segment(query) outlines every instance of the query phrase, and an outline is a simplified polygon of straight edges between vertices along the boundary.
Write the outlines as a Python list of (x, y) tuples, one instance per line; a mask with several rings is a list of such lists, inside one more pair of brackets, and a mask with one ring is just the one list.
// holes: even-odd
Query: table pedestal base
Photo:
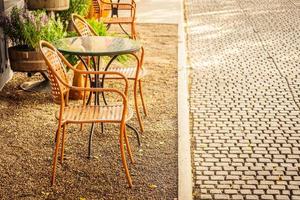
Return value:
[(37, 81), (33, 81), (25, 82), (20, 85), (20, 88), (25, 91), (32, 92), (49, 92), (51, 91), (50, 82), (45, 72), (41, 72), (41, 76), (42, 75), (44, 79), (42, 80)]
[(20, 88), (25, 91), (32, 92), (49, 92), (51, 91), (50, 84), (49, 80), (42, 80), (40, 81), (33, 81), (25, 82), (20, 85)]
[[(92, 141), (95, 125), (95, 123), (93, 123), (91, 127), (89, 138), (88, 153), (88, 159), (92, 159), (93, 155), (92, 157)], [(126, 127), (130, 128), (136, 135), (139, 147), (141, 147), (140, 136), (139, 132), (132, 126), (126, 123)], [(103, 134), (104, 131), (104, 127), (103, 123), (101, 123), (101, 128)]]

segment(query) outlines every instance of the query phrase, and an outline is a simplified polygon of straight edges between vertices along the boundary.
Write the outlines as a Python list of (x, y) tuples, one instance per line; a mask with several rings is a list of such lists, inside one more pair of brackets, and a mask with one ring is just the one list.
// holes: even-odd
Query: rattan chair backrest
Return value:
[(84, 18), (79, 15), (75, 14), (72, 14), (72, 21), (75, 27), (75, 29), (80, 36), (97, 36), (96, 32), (94, 30), (87, 22)]
[(48, 73), (48, 77), (50, 81), (51, 85), (51, 92), (53, 99), (55, 103), (60, 104), (64, 102), (64, 98), (66, 94), (69, 90), (69, 87), (66, 85), (69, 85), (69, 82), (65, 67), (62, 60), (58, 54), (57, 50), (54, 46), (47, 42), (41, 40), (40, 45), (40, 49), (48, 67), (47, 69)]

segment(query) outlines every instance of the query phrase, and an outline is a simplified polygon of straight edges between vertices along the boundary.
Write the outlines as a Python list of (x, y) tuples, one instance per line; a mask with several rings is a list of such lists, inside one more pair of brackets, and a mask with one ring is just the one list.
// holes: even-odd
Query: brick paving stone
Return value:
[(244, 195), (248, 195), (252, 194), (252, 191), (249, 189), (241, 189), (239, 192)]
[(259, 196), (255, 195), (246, 195), (246, 198), (244, 199), (249, 200), (259, 200)]
[(300, 195), (294, 195), (293, 197), (292, 195), (292, 200), (299, 200), (300, 199)]
[(299, 0), (196, 0), (186, 0), (185, 5), (187, 21), (187, 50), (191, 69), (190, 82), (190, 107), (193, 145), (192, 150), (194, 173), (194, 183), (195, 199), (275, 199), (279, 200), (292, 199), (300, 199), (300, 110), (300, 59), (299, 55), (300, 37), (300, 4)]
[(293, 190), (293, 194), (296, 195), (300, 195), (300, 190)]
[(214, 189), (210, 190), (210, 193), (213, 194), (221, 194), (222, 192), (222, 190), (218, 189)]
[(276, 189), (270, 190), (271, 189), (267, 190), (267, 192), (265, 193), (273, 195), (280, 194), (280, 190), (274, 190)]
[(261, 198), (263, 200), (273, 200), (274, 199), (273, 195), (262, 195)]
[(253, 194), (261, 195), (265, 194), (265, 190), (255, 189), (254, 191), (253, 189)]
[(212, 195), (208, 194), (200, 194), (200, 199), (205, 200), (212, 200), (213, 199)]
[(282, 194), (285, 195), (291, 195), (291, 190), (282, 190)]
[(257, 187), (257, 185), (254, 185), (246, 184), (241, 186), (243, 187), (241, 188), (246, 189), (256, 189)]
[(276, 196), (276, 200), (290, 200), (290, 197), (287, 195), (276, 195), (275, 198)]
[(217, 200), (229, 200), (230, 198), (230, 196), (225, 194), (216, 194), (215, 196), (214, 194), (214, 199)]
[(232, 200), (242, 200), (245, 198), (241, 195), (232, 195), (231, 199), (232, 197)]

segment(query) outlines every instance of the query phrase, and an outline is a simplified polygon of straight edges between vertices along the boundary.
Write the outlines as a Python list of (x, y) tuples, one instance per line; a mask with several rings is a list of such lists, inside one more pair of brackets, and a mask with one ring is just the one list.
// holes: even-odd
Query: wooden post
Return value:
[[(8, 65), (7, 52), (7, 43), (1, 27), (0, 30), (0, 92), (7, 81), (11, 79), (12, 75), (12, 71), (10, 69)], [(2, 16), (5, 12), (4, 0), (0, 0), (0, 12)]]
[(0, 11), (3, 12), (4, 12), (4, 0), (0, 0)]
[[(4, 34), (2, 28), (0, 28), (0, 91), (1, 91), (5, 84), (7, 82), (12, 78), (13, 74), (13, 73), (8, 63), (8, 53), (7, 49), (8, 45)], [(14, 6), (18, 6), (20, 7), (24, 6), (24, 0), (0, 0), (0, 13), (3, 14), (8, 14), (10, 9)]]

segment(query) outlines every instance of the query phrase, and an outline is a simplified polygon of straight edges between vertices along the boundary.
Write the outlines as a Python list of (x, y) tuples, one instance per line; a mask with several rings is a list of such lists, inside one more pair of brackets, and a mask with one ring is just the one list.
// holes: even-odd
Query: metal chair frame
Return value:
[[(109, 29), (112, 24), (118, 24), (124, 33), (133, 39), (136, 39), (136, 30), (135, 26), (136, 12), (136, 2), (133, 0), (129, 3), (122, 3), (118, 0), (116, 3), (111, 0), (109, 2), (102, 0), (93, 0), (93, 1), (94, 17), (98, 18), (99, 20), (103, 21), (103, 23), (107, 25), (107, 29)], [(130, 12), (129, 17), (125, 17), (119, 16), (119, 11), (125, 11), (125, 10)], [(124, 28), (123, 25), (127, 25), (125, 24), (130, 25), (130, 31), (132, 32), (128, 33)], [(105, 16), (104, 12), (110, 12), (110, 16), (109, 17)]]
[[(60, 105), (60, 109), (57, 116), (58, 122), (58, 126), (55, 137), (56, 141), (53, 157), (53, 166), (52, 171), (51, 184), (54, 185), (55, 181), (58, 155), (61, 142), (61, 156), (60, 161), (62, 164), (64, 157), (64, 148), (67, 125), (71, 123), (79, 124), (86, 123), (119, 123), (120, 127), (119, 142), (123, 167), (125, 171), (126, 176), (129, 186), (132, 187), (132, 181), (127, 164), (124, 148), (124, 141), (125, 139), (126, 148), (132, 163), (134, 163), (134, 161), (128, 139), (126, 132), (126, 123), (131, 117), (128, 111), (127, 101), (128, 85), (128, 81), (126, 77), (120, 73), (116, 72), (92, 71), (79, 70), (73, 67), (55, 47), (46, 41), (40, 41), (40, 49), (48, 67), (48, 73), (52, 91), (52, 96), (55, 103)], [(124, 92), (114, 88), (101, 88), (79, 87), (72, 86), (69, 82), (65, 69), (65, 67), (73, 71), (81, 74), (85, 76), (94, 75), (109, 75), (118, 76), (125, 82)], [(112, 108), (108, 105), (94, 106), (86, 105), (85, 103), (77, 107), (69, 106), (68, 102), (69, 92), (71, 90), (100, 93), (104, 92), (109, 93), (113, 93), (119, 96), (122, 100), (121, 104), (116, 105)], [(82, 111), (79, 114), (78, 110)], [(94, 112), (88, 112), (92, 110)], [(61, 128), (62, 130), (62, 136), (61, 133)], [(106, 113), (105, 111), (110, 111)]]

